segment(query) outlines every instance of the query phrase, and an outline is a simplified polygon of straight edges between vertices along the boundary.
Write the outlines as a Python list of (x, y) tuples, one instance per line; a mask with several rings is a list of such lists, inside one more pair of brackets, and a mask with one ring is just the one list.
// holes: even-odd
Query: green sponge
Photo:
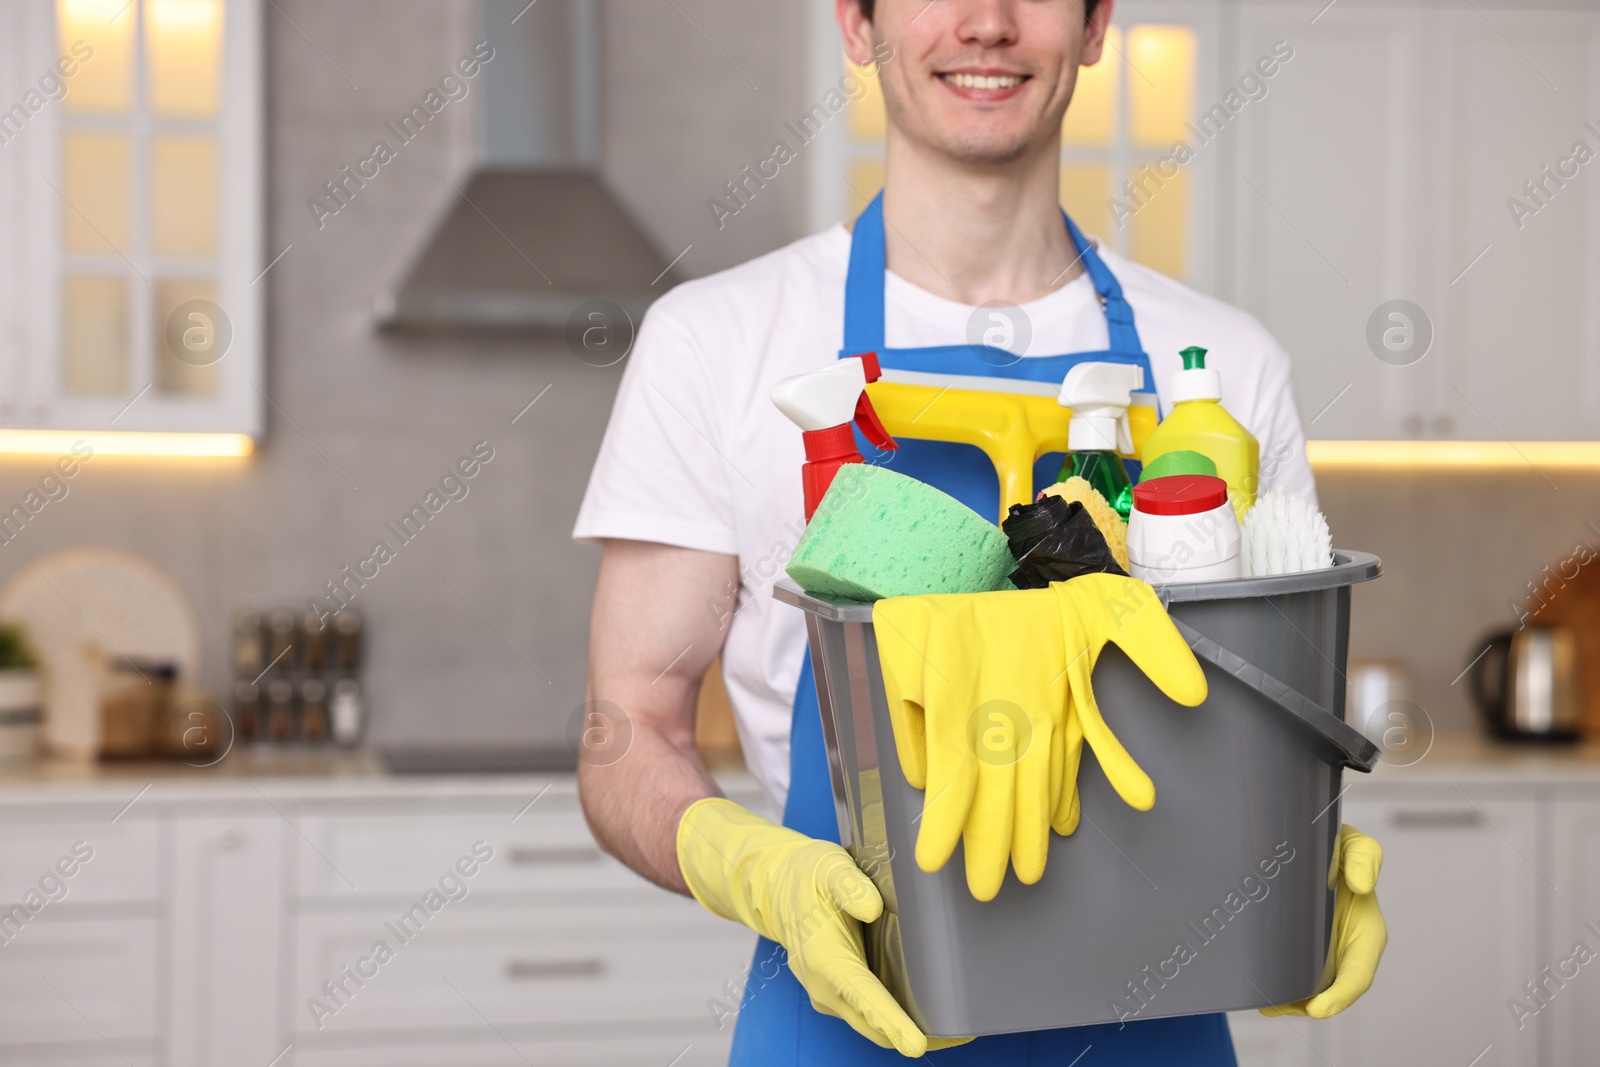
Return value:
[(859, 601), (920, 594), (982, 592), (1013, 588), (1007, 577), (1016, 565), (1003, 532), (957, 500), (927, 484), (885, 468), (853, 462), (840, 468), (796, 547), (785, 571), (795, 582), (812, 595)]

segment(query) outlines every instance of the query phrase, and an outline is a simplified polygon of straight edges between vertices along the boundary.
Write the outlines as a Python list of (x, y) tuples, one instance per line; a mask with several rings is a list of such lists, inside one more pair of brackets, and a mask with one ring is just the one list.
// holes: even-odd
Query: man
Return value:
[[(862, 65), (876, 60), (889, 121), (884, 195), (850, 228), (836, 227), (733, 270), (681, 286), (657, 302), (644, 323), (574, 534), (605, 545), (592, 619), (590, 698), (619, 708), (632, 729), (631, 749), (616, 763), (579, 767), (585, 813), (603, 846), (643, 875), (765, 935), (760, 958), (788, 961), (740, 1011), (733, 1063), (890, 1062), (951, 1043), (927, 1039), (863, 965), (860, 925), (879, 916), (883, 901), (837, 842), (801, 614), (772, 600), (771, 589), (802, 529), (802, 437), (768, 399), (777, 381), (871, 350), (888, 366), (918, 369), (932, 352), (954, 353), (959, 375), (1061, 377), (1060, 367), (1091, 357), (1139, 364), (1169, 410), (1168, 382), (1187, 345), (1210, 347), (1223, 374), (1226, 407), (1264, 444), (1262, 486), (1314, 492), (1285, 353), (1252, 318), (1090, 243), (1063, 221), (1057, 201), (1061, 125), (1080, 67), (1100, 60), (1114, 0), (1001, 0), (834, 0), (848, 55)], [(935, 1063), (1066, 1063), (1093, 1043), (1097, 1063), (1232, 1064), (1234, 1055), (1223, 1016), (1207, 1016), (989, 1038), (930, 1054)], [(1370, 838), (1343, 834), (1339, 973), (1332, 989), (1296, 1009), (1325, 1017), (1365, 992), (1384, 940), (1372, 890), (1380, 855)], [(702, 677), (720, 652), (748, 766), (785, 822), (780, 828), (723, 799), (693, 749), (694, 708)], [(1031, 328), (1031, 344), (1008, 360), (967, 344), (969, 323), (992, 300), (1018, 305)], [(939, 472), (912, 464), (911, 472), (940, 486)]]

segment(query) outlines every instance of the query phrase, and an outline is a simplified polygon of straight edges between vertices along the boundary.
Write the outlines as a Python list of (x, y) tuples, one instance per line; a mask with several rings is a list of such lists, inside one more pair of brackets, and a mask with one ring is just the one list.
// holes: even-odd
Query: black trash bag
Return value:
[(1017, 589), (1039, 589), (1089, 573), (1126, 574), (1116, 560), (1104, 537), (1080, 501), (1068, 502), (1059, 496), (1047, 495), (1035, 503), (1012, 506), (1002, 527), (1019, 567), (1009, 577)]

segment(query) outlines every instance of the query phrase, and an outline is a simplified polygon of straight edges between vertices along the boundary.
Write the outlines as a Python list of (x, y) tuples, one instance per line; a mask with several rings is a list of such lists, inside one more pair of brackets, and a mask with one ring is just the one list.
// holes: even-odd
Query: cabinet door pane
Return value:
[(203, 136), (162, 136), (154, 139), (151, 150), (152, 170), (153, 245), (157, 255), (207, 257), (215, 254), (217, 246), (218, 196), (218, 154), (215, 139)]
[(149, 105), (156, 115), (183, 117), (211, 117), (218, 113), (220, 98), (220, 61), (223, 16), (221, 0), (148, 0), (146, 19)]
[(210, 308), (194, 306), (197, 300), (215, 304), (215, 286), (208, 280), (161, 279), (155, 285), (154, 329), (153, 347), (156, 368), (155, 383), (157, 390), (162, 393), (201, 397), (214, 395), (217, 390), (217, 362), (225, 353), (230, 338), (218, 336), (219, 326)]
[(129, 386), (129, 296), (127, 278), (117, 276), (74, 276), (65, 278), (63, 288), (63, 320), (64, 389), (68, 394), (117, 395), (127, 393)]
[(1128, 223), (1132, 228), (1132, 255), (1138, 262), (1173, 277), (1183, 277), (1187, 274), (1189, 210), (1188, 172), (1180, 170), (1170, 177), (1162, 176), (1159, 188), (1150, 182), (1151, 193)]
[(137, 11), (131, 0), (58, 0), (57, 7), (60, 51), (79, 60), (78, 70), (71, 80), (64, 105), (70, 112), (125, 113), (130, 109), (133, 97), (134, 28), (137, 22)]
[(1185, 124), (1192, 116), (1197, 54), (1195, 30), (1185, 26), (1169, 25), (1139, 25), (1128, 32), (1128, 76), (1130, 139), (1136, 147), (1169, 149), (1178, 141), (1188, 139)]
[(131, 247), (132, 221), (132, 157), (130, 139), (121, 133), (73, 132), (63, 138), (63, 196), (67, 203), (61, 205), (66, 250), (71, 253), (114, 256), (127, 254)]

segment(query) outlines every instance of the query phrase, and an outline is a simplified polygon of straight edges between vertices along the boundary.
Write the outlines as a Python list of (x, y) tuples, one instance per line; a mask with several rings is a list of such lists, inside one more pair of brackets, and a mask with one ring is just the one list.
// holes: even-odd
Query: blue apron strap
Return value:
[(846, 357), (882, 350), (885, 346), (885, 302), (886, 258), (883, 211), (883, 195), (881, 191), (858, 218), (854, 228), (850, 261), (845, 291), (844, 344), (843, 353)]
[[(1142, 352), (1143, 348), (1135, 324), (1133, 312), (1123, 293), (1120, 284), (1101, 258), (1096, 250), (1070, 218), (1062, 212), (1071, 239), (1102, 303), (1107, 321), (1109, 339), (1108, 348), (1115, 352)], [(1154, 384), (1152, 379), (1145, 384), (1147, 389), (1154, 392)]]
[[(848, 356), (869, 352), (881, 352), (886, 348), (885, 305), (886, 258), (883, 207), (883, 194), (881, 190), (858, 218), (854, 228), (845, 295), (843, 355)], [(1118, 281), (1074, 222), (1063, 212), (1067, 231), (1101, 301), (1108, 326), (1109, 351), (1140, 354), (1143, 350), (1132, 312)], [(1147, 382), (1147, 389), (1154, 390), (1153, 380)]]

